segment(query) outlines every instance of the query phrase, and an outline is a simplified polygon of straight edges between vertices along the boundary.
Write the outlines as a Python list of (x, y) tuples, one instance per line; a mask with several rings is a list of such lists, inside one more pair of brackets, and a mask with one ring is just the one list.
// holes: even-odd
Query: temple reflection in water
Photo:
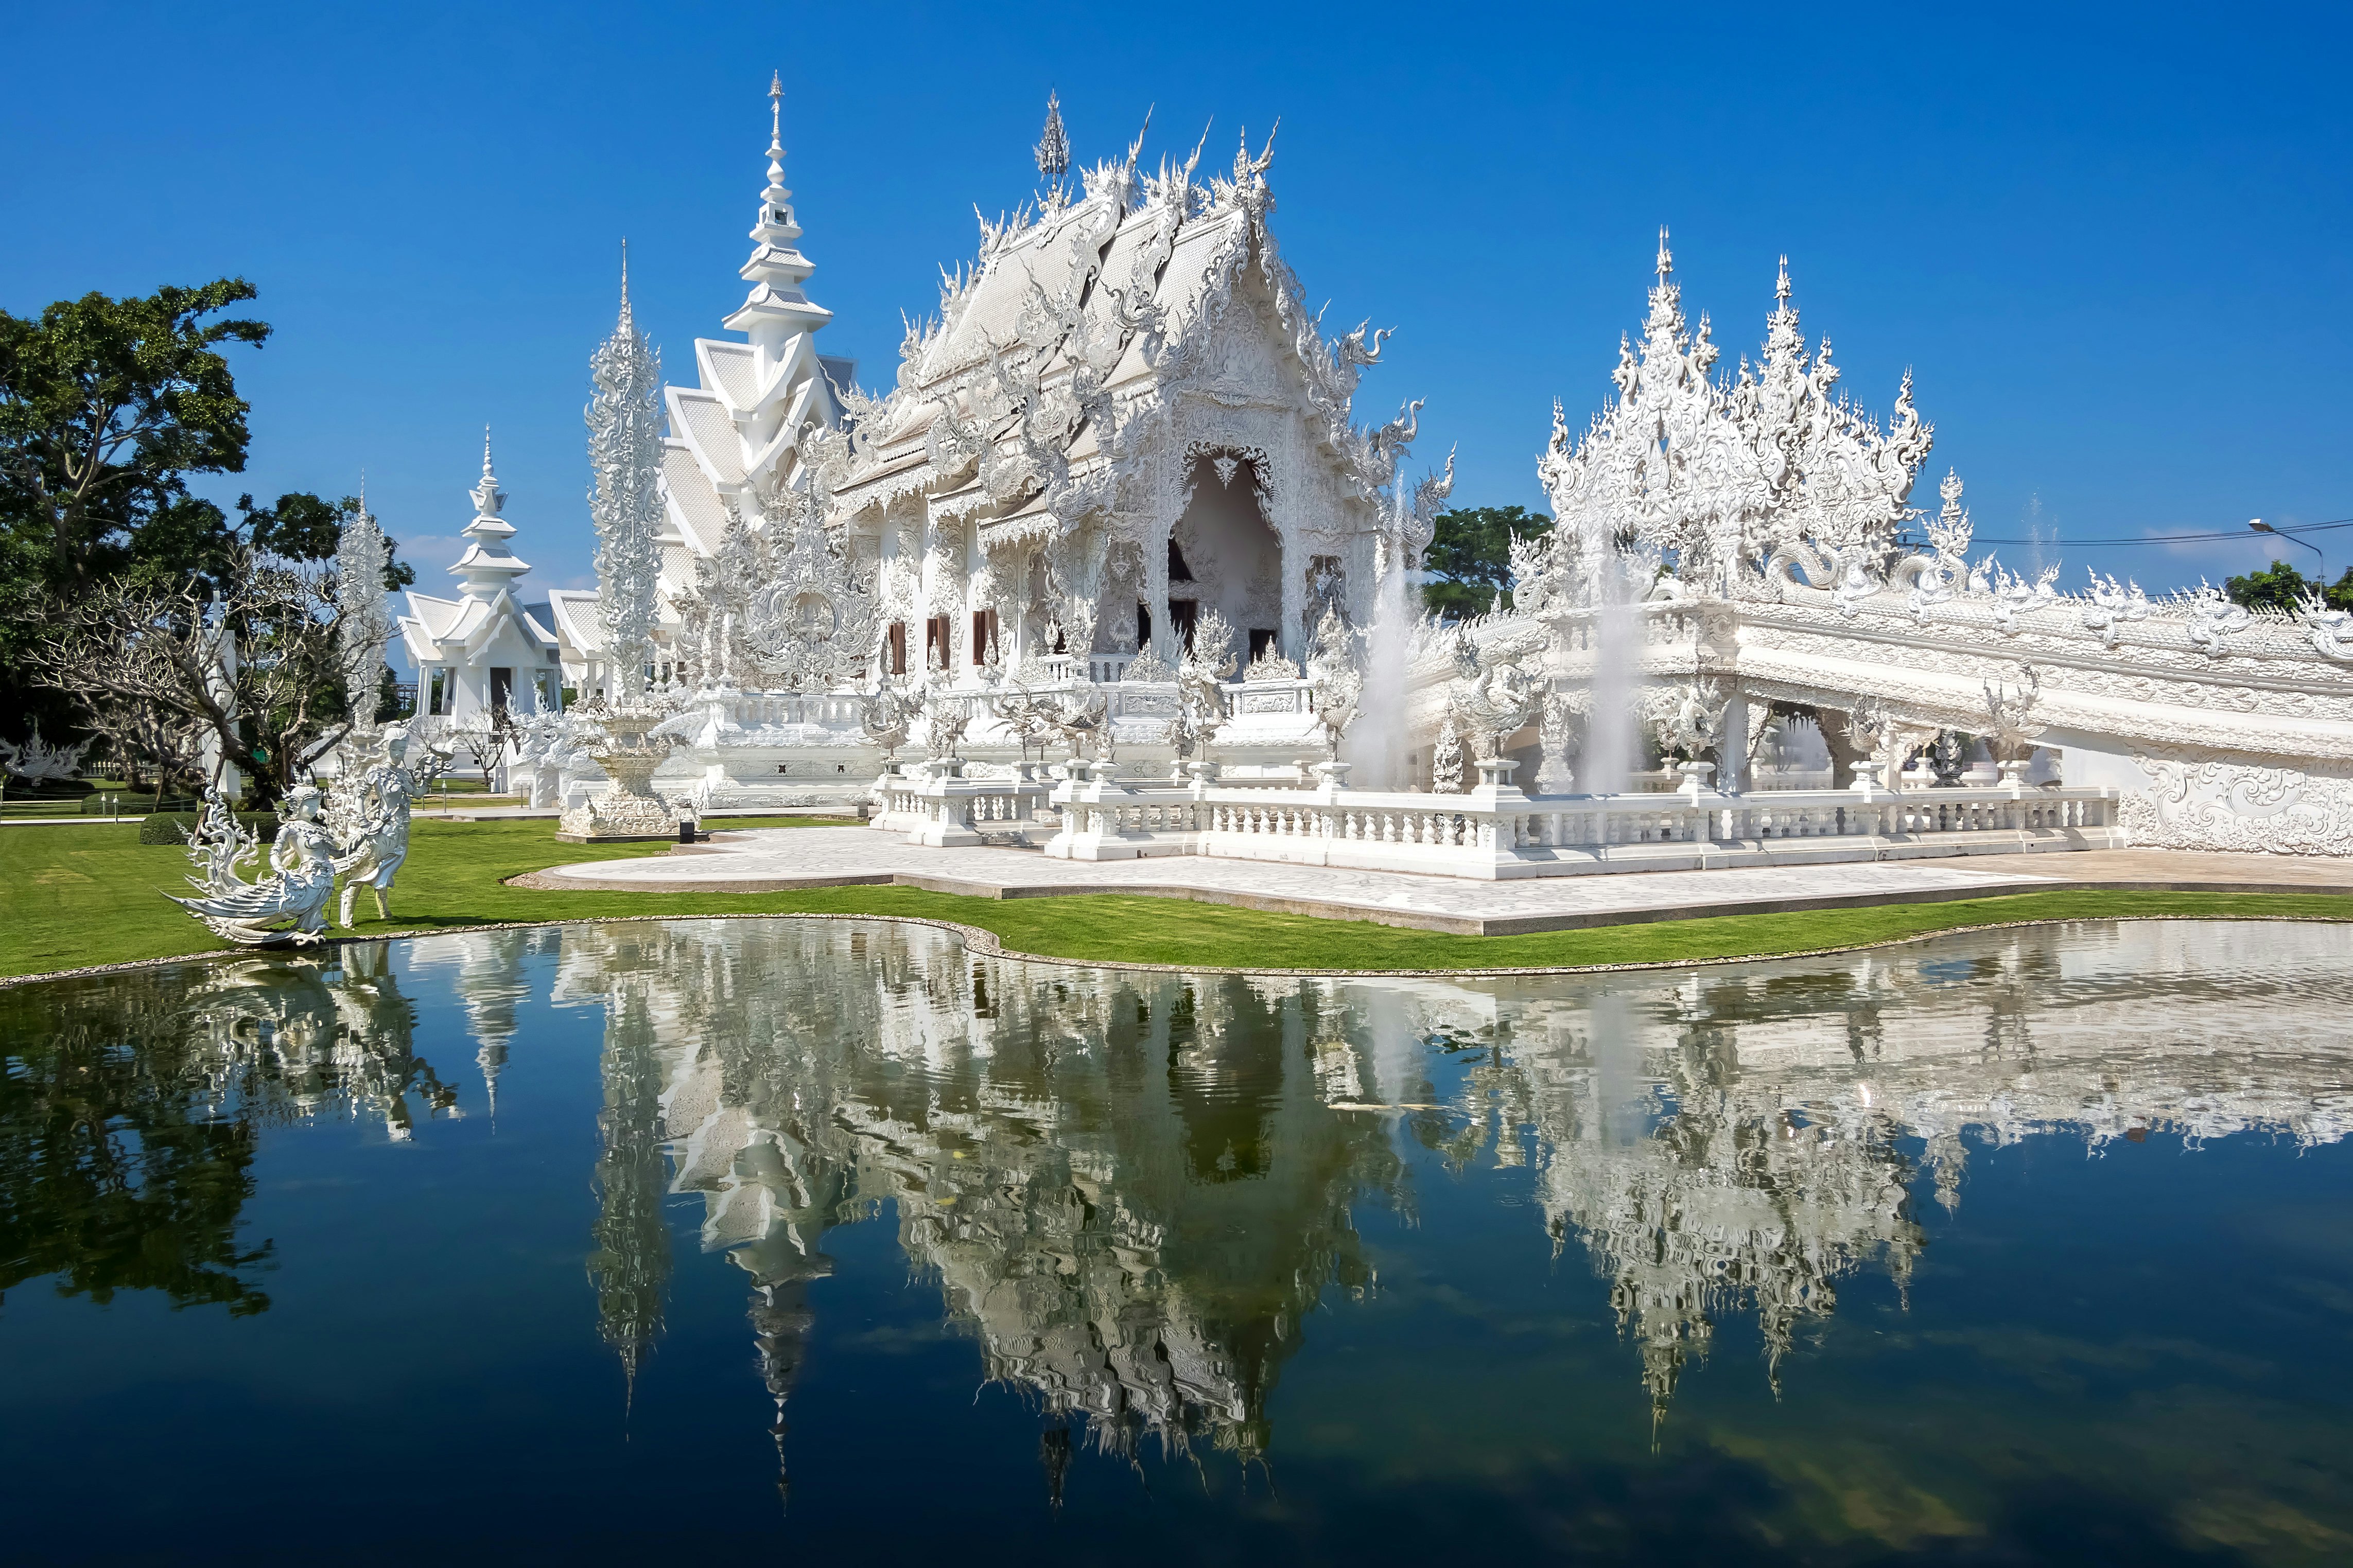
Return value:
[[(892, 1211), (909, 1263), (942, 1285), (948, 1319), (977, 1342), (982, 1380), (1019, 1389), (1041, 1409), (1050, 1487), (1082, 1444), (1116, 1455), (1222, 1450), (1247, 1463), (1270, 1452), (1269, 1398), (1325, 1292), (1378, 1289), (1355, 1216), (1416, 1209), (1415, 1183), (1479, 1162), (1519, 1170), (1546, 1233), (1528, 1245), (1589, 1258), (1639, 1362), (1655, 1420), (1726, 1319), (1754, 1313), (1777, 1387), (1787, 1352), (1835, 1309), (1841, 1282), (1870, 1268), (1905, 1287), (1926, 1240), (1916, 1203), (1959, 1205), (1971, 1152), (2058, 1133), (2096, 1158), (2110, 1142), (2166, 1131), (2197, 1142), (2251, 1129), (2307, 1145), (2343, 1139), (2353, 1106), (2340, 1028), (2353, 989), (2326, 927), (2149, 923), (1991, 933), (1843, 958), (1568, 978), (1340, 981), (1108, 972), (973, 958), (952, 937), (921, 927), (815, 921), (639, 922), (432, 938), (406, 950), (409, 969), (451, 984), (492, 1112), (501, 1076), (572, 1070), (516, 1047), (518, 1009), (541, 1001), (603, 1011), (593, 1224), (580, 1239), (600, 1331), (634, 1386), (663, 1327), (678, 1201), (701, 1199), (700, 1242), (741, 1267), (781, 1468), (790, 1399), (825, 1300), (828, 1232)], [(65, 1016), (13, 1067), (0, 1131), (64, 1123), (58, 1107), (101, 1102), (150, 1164), (153, 1235), (137, 1249), (73, 1256), (74, 1205), (98, 1201), (47, 1165), (8, 1155), (18, 1203), (56, 1212), (41, 1256), (12, 1260), (0, 1287), (48, 1271), (97, 1296), (120, 1284), (261, 1310), (233, 1237), (256, 1125), (330, 1116), (367, 1118), (403, 1141), (424, 1117), (461, 1114), (457, 1079), (417, 1055), (417, 1018), (381, 947), (351, 947), (338, 966), (259, 958), (121, 981), (89, 1020)], [(70, 1149), (51, 1157), (98, 1169), (126, 1153)]]
[(1655, 1416), (1727, 1313), (1757, 1314), (1772, 1378), (1806, 1322), (1833, 1311), (1841, 1279), (1873, 1263), (1903, 1286), (1924, 1243), (1914, 1194), (1957, 1205), (1969, 1150), (2063, 1131), (2089, 1146), (2168, 1129), (2194, 1141), (2256, 1128), (2309, 1142), (2341, 1139), (2353, 1103), (2334, 1019), (2349, 989), (2319, 943), (2303, 963), (2266, 928), (2153, 924), (1992, 936), (1831, 961), (1578, 979), (1351, 982), (1101, 972), (976, 958), (929, 930), (853, 923), (676, 921), (566, 931), (555, 999), (606, 1006), (606, 1144), (596, 1258), (607, 1335), (632, 1363), (656, 1325), (668, 1258), (655, 1190), (702, 1194), (703, 1247), (725, 1250), (752, 1277), (752, 1321), (781, 1438), (830, 1229), (893, 1204), (906, 1256), (942, 1281), (951, 1319), (977, 1334), (984, 1379), (1029, 1390), (1047, 1414), (1050, 1477), (1073, 1427), (1107, 1452), (1209, 1444), (1250, 1459), (1268, 1448), (1267, 1398), (1324, 1289), (1374, 1287), (1350, 1217), (1359, 1205), (1411, 1208), (1400, 1135), (1457, 1160), (1528, 1166), (1554, 1248), (1580, 1246), (1605, 1279), (1621, 1330), (1639, 1348)]

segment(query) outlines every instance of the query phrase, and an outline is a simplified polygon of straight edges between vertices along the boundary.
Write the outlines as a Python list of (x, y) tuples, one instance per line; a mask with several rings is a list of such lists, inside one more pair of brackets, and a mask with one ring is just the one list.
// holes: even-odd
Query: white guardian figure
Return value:
[(364, 885), (372, 890), (380, 919), (388, 919), (387, 895), (406, 856), (411, 830), (411, 802), (419, 790), (418, 782), (404, 764), (409, 740), (406, 726), (393, 725), (383, 733), (383, 752), (361, 775), (355, 786), (358, 823), (356, 837), (335, 863), (335, 870), (346, 878), (340, 910), (340, 924), (351, 927), (357, 891)]

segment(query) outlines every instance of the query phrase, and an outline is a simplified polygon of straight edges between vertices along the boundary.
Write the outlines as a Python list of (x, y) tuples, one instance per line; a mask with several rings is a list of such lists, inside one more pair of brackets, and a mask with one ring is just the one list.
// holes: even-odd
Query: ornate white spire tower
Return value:
[(798, 483), (798, 435), (810, 422), (830, 426), (838, 412), (814, 344), (815, 334), (830, 321), (830, 312), (810, 301), (803, 287), (815, 268), (795, 247), (803, 231), (796, 224), (785, 179), (781, 137), (781, 79), (772, 78), (772, 136), (767, 150), (767, 181), (750, 237), (756, 243), (740, 275), (752, 285), (745, 301), (722, 324), (750, 338), (754, 354), (747, 398), (728, 400), (741, 448), (744, 482), (757, 495), (769, 496)]
[(364, 735), (375, 732), (375, 686), (393, 629), (384, 579), (389, 554), (385, 537), (366, 505), (364, 478), (363, 474), (357, 510), (342, 521), (336, 555), (340, 595), (344, 609), (340, 634), (353, 713), (353, 731)]
[(597, 540), (598, 618), (624, 695), (635, 693), (656, 636), (660, 559), (658, 537), (664, 518), (659, 476), (662, 456), (659, 355), (635, 324), (628, 290), (626, 241), (623, 249), (620, 306), (615, 332), (591, 355), (592, 397), (585, 411), (593, 481), (589, 500)]
[(490, 602), (532, 568), (512, 553), (508, 542), (518, 531), (500, 516), (505, 498), (493, 473), (490, 435), (486, 426), (481, 477), (470, 493), (477, 515), (461, 532), (470, 542), (464, 554), (448, 570), (459, 580), (460, 593), (468, 598)]

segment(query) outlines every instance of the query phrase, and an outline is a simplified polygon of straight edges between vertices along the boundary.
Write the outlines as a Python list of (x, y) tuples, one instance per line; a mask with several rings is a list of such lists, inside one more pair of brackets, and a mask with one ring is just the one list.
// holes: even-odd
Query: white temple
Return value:
[(449, 571), (459, 582), (455, 599), (406, 592), (408, 613), (396, 618), (397, 631), (418, 672), (418, 715), (460, 724), (488, 712), (553, 713), (562, 709), (563, 664), (550, 605), (546, 602), (526, 605), (518, 597), (518, 582), (532, 570), (509, 546), (517, 530), (501, 516), (505, 500), (493, 472), (489, 437), (486, 432), (481, 477), (470, 494), (476, 515), (462, 531), (468, 547)]
[[(2353, 849), (2353, 616), (2313, 604), (2294, 616), (2250, 614), (2209, 587), (2165, 600), (2094, 574), (2081, 594), (1974, 559), (1957, 474), (1932, 518), (1910, 503), (1933, 438), (1905, 382), (1884, 423), (1840, 393), (1828, 343), (1808, 350), (1785, 264), (1759, 349), (1725, 374), (1706, 319), (1687, 321), (1663, 232), (1641, 340), (1622, 345), (1610, 403), (1581, 431), (1560, 411), (1540, 468), (1557, 525), (1516, 549), (1514, 607), (1463, 625), (1423, 619), (1407, 606), (1452, 469), (1412, 482), (1400, 470), (1420, 405), (1379, 426), (1356, 424), (1352, 399), (1386, 334), (1363, 328), (1327, 339), (1269, 231), (1271, 142), (1204, 176), (1200, 152), (1144, 170), (1141, 142), (1074, 177), (1059, 110), (1050, 106), (1036, 202), (983, 229), (978, 258), (945, 275), (936, 317), (909, 327), (892, 388), (873, 396), (814, 345), (831, 315), (810, 299), (776, 112), (733, 339), (696, 341), (697, 385), (655, 392), (659, 363), (628, 314), (598, 358), (599, 594), (552, 596), (568, 683), (591, 699), (616, 691), (611, 627), (621, 624), (678, 748), (656, 784), (701, 807), (878, 800), (883, 823), (939, 845), (1004, 836), (1082, 858), (1187, 852), (1504, 877), (1672, 862), (1675, 844), (1706, 865), (1795, 836), (1820, 859), (1967, 851), (1925, 835), (1988, 830), (2063, 848), (2140, 844), (2339, 853)], [(883, 764), (912, 732), (934, 763), (919, 781)], [(1078, 763), (1040, 781), (1028, 763), (1052, 741)], [(638, 494), (655, 548), (635, 548)]]

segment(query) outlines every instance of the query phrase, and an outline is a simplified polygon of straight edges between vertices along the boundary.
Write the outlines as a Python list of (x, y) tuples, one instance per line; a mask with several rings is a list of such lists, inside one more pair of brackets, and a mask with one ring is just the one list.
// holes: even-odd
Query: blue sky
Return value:
[[(2106, 548), (2068, 542), (2353, 517), (2353, 392), (2343, 369), (2353, 313), (2345, 8), (1828, 8), (1207, 7), (1190, 23), (1166, 7), (1162, 6), (15, 6), (0, 23), (0, 47), (21, 64), (0, 111), (0, 307), (28, 313), (58, 296), (246, 275), (277, 337), (237, 364), (256, 414), (251, 468), (219, 492), (367, 489), (386, 526), (424, 565), (450, 560), (487, 423), (536, 587), (586, 583), (585, 359), (614, 317), (617, 242), (628, 236), (638, 306), (674, 379), (692, 380), (691, 342), (733, 308), (763, 160), (770, 70), (784, 71), (789, 173), (831, 353), (855, 354), (870, 387), (891, 382), (902, 313), (934, 308), (938, 267), (973, 255), (975, 204), (995, 215), (1035, 188), (1029, 156), (1049, 89), (1059, 90), (1082, 162), (1116, 152), (1154, 108), (1147, 159), (1188, 150), (1208, 122), (1210, 160), (1280, 117), (1274, 227), (1312, 298), (1398, 332), (1358, 396), (1363, 418), (1425, 396), (1419, 465), (1460, 448), (1459, 503), (1541, 505), (1533, 468), (1556, 395), (1578, 420), (1603, 401), (1619, 334), (1639, 325), (1658, 225), (1671, 224), (1688, 309), (1710, 311), (1728, 358), (1761, 341), (1778, 254), (1788, 253), (1809, 335), (1831, 334), (1852, 393), (1883, 412), (1907, 364), (1936, 437), (1930, 479), (1957, 466), (1982, 537), (2054, 536), (2073, 585), (2088, 562), (2164, 588), (2262, 564), (2263, 542)], [(2320, 535), (2333, 574), (2353, 564), (2351, 529)]]

